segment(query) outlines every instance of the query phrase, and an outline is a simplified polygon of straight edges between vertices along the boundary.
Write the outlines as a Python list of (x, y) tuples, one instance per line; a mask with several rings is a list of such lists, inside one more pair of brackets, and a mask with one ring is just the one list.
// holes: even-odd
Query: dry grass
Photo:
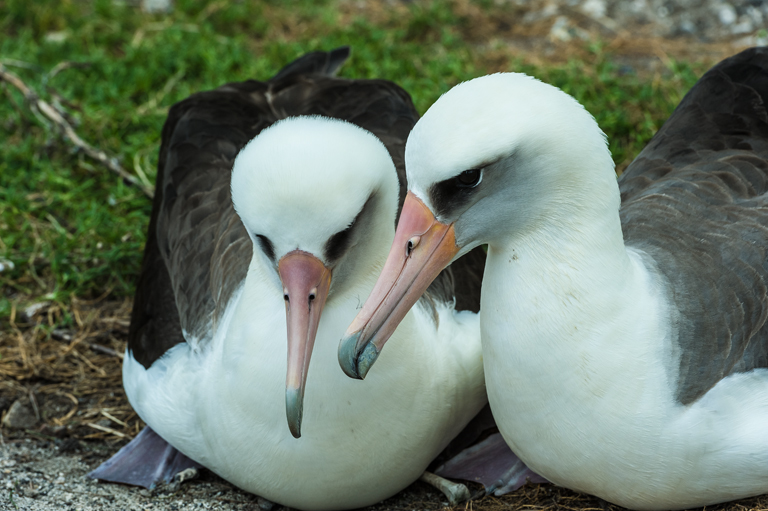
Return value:
[[(122, 387), (121, 364), (130, 317), (131, 301), (127, 299), (118, 302), (99, 300), (89, 301), (73, 298), (71, 309), (65, 312), (60, 304), (48, 303), (36, 309), (27, 309), (27, 313), (13, 309), (8, 325), (0, 331), (0, 397), (8, 405), (18, 400), (31, 407), (38, 421), (36, 426), (23, 432), (14, 432), (4, 428), (4, 435), (28, 435), (42, 437), (73, 437), (79, 439), (97, 439), (112, 442), (129, 439), (139, 432), (143, 424), (128, 403)], [(71, 318), (72, 328), (53, 328), (61, 324), (65, 315)]]

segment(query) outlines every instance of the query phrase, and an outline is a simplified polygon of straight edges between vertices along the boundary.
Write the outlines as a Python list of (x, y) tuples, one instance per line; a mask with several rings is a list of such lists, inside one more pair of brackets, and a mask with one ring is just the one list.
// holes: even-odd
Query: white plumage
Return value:
[[(483, 242), (489, 246), (481, 300), (482, 345), (489, 400), (500, 431), (512, 450), (533, 470), (553, 482), (635, 509), (671, 509), (696, 507), (768, 492), (768, 298), (766, 292), (768, 233), (768, 114), (768, 51), (755, 48), (725, 61), (704, 76), (618, 184), (603, 132), (581, 105), (558, 89), (521, 74), (497, 74), (462, 83), (441, 97), (413, 128), (405, 150), (409, 192), (403, 211), (417, 212), (419, 202), (432, 211), (421, 222), (454, 234), (457, 257)], [(404, 226), (417, 223), (403, 212), (395, 240), (410, 239)], [(383, 296), (393, 275), (382, 275), (373, 296)], [(409, 258), (438, 248), (421, 244)]]
[[(336, 352), (340, 338), (380, 272), (393, 237), (398, 185), (394, 166), (383, 144), (370, 133), (345, 122), (317, 117), (287, 119), (265, 130), (237, 156), (232, 177), (233, 202), (255, 245), (247, 274), (206, 343), (196, 344), (192, 338), (172, 348), (147, 370), (127, 353), (124, 366), (124, 383), (129, 399), (141, 418), (177, 449), (242, 488), (282, 504), (303, 509), (342, 509), (370, 505), (397, 492), (418, 478), (428, 464), (485, 403), (478, 319), (473, 313), (456, 313), (450, 306), (438, 305), (439, 318), (433, 318), (431, 310), (416, 308), (404, 319), (379, 363), (384, 369), (364, 382), (348, 379), (339, 368)], [(366, 204), (367, 228), (358, 232), (351, 247), (333, 269), (331, 287), (319, 325), (307, 379), (301, 439), (293, 438), (286, 424), (286, 320), (282, 286), (274, 263), (265, 254), (254, 236), (263, 235), (273, 243), (276, 260), (298, 248), (324, 261), (324, 246), (330, 236), (350, 225)]]

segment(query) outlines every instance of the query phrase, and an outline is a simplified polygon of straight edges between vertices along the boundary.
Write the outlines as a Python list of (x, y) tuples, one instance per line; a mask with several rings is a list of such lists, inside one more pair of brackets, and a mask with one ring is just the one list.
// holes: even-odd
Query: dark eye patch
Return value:
[(352, 231), (356, 222), (353, 222), (348, 228), (336, 233), (329, 238), (325, 245), (324, 250), (326, 258), (330, 261), (334, 261), (340, 258), (349, 247)]
[(329, 238), (324, 247), (324, 253), (327, 261), (331, 262), (336, 261), (341, 258), (344, 253), (350, 248), (353, 240), (353, 234), (361, 218), (366, 210), (370, 208), (375, 194), (371, 194), (362, 208), (350, 225), (345, 229), (334, 234)]
[(434, 184), (430, 188), (428, 192), (437, 216), (444, 218), (452, 218), (451, 212), (461, 208), (467, 204), (476, 189), (475, 187), (481, 182), (483, 168), (465, 170), (457, 176)]
[(270, 240), (266, 236), (262, 235), (256, 235), (256, 237), (262, 250), (268, 258), (274, 262), (275, 260), (275, 256), (274, 247)]

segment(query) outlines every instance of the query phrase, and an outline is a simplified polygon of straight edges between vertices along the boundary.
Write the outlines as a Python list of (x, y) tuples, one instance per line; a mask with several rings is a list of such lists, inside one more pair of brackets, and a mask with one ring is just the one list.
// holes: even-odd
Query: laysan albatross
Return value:
[(553, 482), (635, 509), (673, 509), (707, 505), (768, 492), (768, 53), (768, 48), (753, 48), (721, 62), (701, 78), (617, 183), (605, 138), (592, 116), (570, 96), (528, 76), (512, 73), (489, 75), (458, 85), (439, 99), (416, 125), (406, 144), (406, 165), (409, 189), (390, 255), (377, 285), (341, 345), (340, 360), (352, 359), (375, 374), (385, 369), (370, 367), (398, 320), (441, 267), (481, 243), (489, 244), (480, 313), (486, 381), (491, 407), (504, 439), (527, 465)]
[[(402, 163), (405, 138), (418, 117), (408, 95), (396, 85), (382, 80), (351, 80), (332, 77), (349, 53), (344, 49), (305, 55), (266, 82), (232, 83), (208, 92), (198, 93), (172, 107), (163, 131), (155, 198), (123, 370), (124, 387), (132, 406), (154, 432), (183, 454), (240, 487), (277, 503), (301, 509), (344, 509), (365, 506), (387, 498), (416, 480), (430, 462), (486, 403), (477, 315), (454, 310), (454, 280), (462, 285), (464, 308), (477, 308), (479, 280), (485, 256), (480, 252), (472, 263), (446, 274), (394, 333), (391, 351), (378, 362), (388, 368), (374, 381), (362, 383), (348, 379), (338, 367), (337, 343), (375, 282), (393, 239), (398, 204), (403, 200)], [(122, 458), (140, 464), (147, 448), (135, 444)], [(122, 463), (120, 458), (91, 476), (104, 479)], [(425, 357), (433, 362), (420, 369)]]

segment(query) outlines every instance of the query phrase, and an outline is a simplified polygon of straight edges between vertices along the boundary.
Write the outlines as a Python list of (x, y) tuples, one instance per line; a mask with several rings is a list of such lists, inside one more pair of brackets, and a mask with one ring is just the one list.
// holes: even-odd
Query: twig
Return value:
[(83, 361), (93, 370), (99, 373), (103, 377), (107, 376), (106, 372), (101, 368), (97, 366), (86, 357), (78, 351), (72, 351), (72, 353)]
[(103, 426), (93, 423), (86, 423), (87, 426), (97, 430), (115, 435), (123, 438), (127, 438), (125, 434), (111, 428)]
[(33, 390), (30, 389), (28, 393), (29, 395), (29, 399), (36, 417), (37, 421), (40, 421), (41, 417), (36, 397)]
[(79, 62), (65, 61), (58, 64), (48, 73), (43, 77), (42, 84), (47, 87), (47, 83), (56, 76), (60, 72), (70, 68), (83, 68), (91, 66), (91, 63), (87, 62)]
[(107, 412), (107, 411), (102, 409), (100, 413), (108, 419), (122, 426), (127, 428), (128, 426), (126, 423), (118, 419), (112, 415)]
[(142, 182), (146, 185), (149, 186), (150, 183), (141, 165), (141, 150), (134, 155), (134, 169)]
[(42, 72), (42, 68), (38, 65), (16, 59), (0, 59), (0, 65), (4, 64), (10, 66), (28, 69), (38, 72)]
[(37, 111), (52, 121), (72, 143), (92, 158), (100, 162), (113, 172), (131, 184), (141, 189), (149, 198), (154, 198), (153, 190), (142, 183), (135, 177), (126, 171), (114, 157), (109, 157), (105, 152), (95, 148), (83, 140), (75, 131), (69, 122), (49, 103), (42, 99), (19, 78), (8, 70), (0, 63), (0, 79), (9, 83), (19, 90), (32, 107), (33, 113)]
[(123, 354), (115, 351), (110, 348), (96, 344), (89, 344), (90, 348), (95, 351), (98, 352), (119, 358), (119, 359), (123, 359)]

